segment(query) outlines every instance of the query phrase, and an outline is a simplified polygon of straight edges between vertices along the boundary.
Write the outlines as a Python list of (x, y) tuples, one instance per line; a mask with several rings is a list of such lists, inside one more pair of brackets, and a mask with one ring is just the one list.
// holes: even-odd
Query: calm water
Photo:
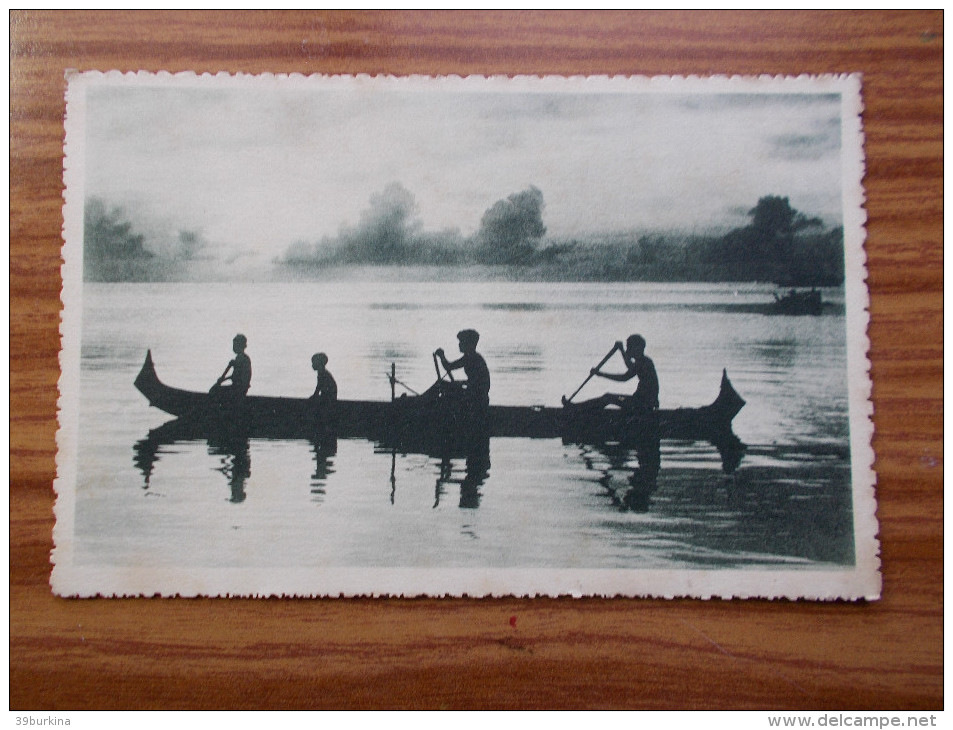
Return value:
[[(87, 284), (84, 289), (80, 455), (75, 523), (77, 563), (126, 566), (509, 567), (621, 568), (820, 566), (853, 563), (843, 291), (824, 290), (834, 310), (820, 317), (770, 317), (757, 309), (772, 298), (769, 287), (724, 285), (334, 282), (282, 284)], [(487, 464), (386, 451), (365, 440), (340, 440), (334, 452), (305, 441), (147, 441), (147, 435), (170, 418), (150, 406), (131, 385), (150, 347), (161, 379), (178, 387), (206, 391), (230, 360), (232, 335), (246, 333), (253, 365), (252, 394), (306, 397), (313, 389), (312, 353), (325, 351), (343, 398), (388, 400), (387, 370), (394, 362), (399, 380), (420, 391), (435, 379), (431, 353), (437, 347), (456, 352), (456, 331), (475, 327), (493, 378), (491, 399), (496, 404), (557, 405), (561, 395), (572, 393), (615, 341), (637, 331), (645, 336), (660, 378), (662, 408), (705, 405), (715, 399), (723, 367), (748, 403), (733, 424), (748, 449), (736, 472), (727, 475), (712, 444), (663, 442), (657, 488), (648, 504), (632, 510), (622, 500), (639, 459), (633, 451), (564, 444), (557, 440), (493, 439)], [(634, 390), (633, 386), (596, 379), (578, 397)]]

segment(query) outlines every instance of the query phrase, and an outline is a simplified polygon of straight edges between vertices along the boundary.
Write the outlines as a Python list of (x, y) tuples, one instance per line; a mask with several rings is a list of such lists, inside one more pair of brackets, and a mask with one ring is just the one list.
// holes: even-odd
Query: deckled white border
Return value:
[[(633, 596), (714, 598), (879, 599), (881, 586), (875, 483), (868, 327), (869, 322), (862, 178), (864, 173), (861, 82), (859, 74), (785, 77), (580, 77), (437, 77), (253, 75), (95, 72), (67, 72), (66, 114), (63, 275), (57, 450), (57, 466), (52, 585), (55, 594), (63, 596), (474, 596)], [(258, 87), (292, 84), (321, 84), (325, 88), (374, 88), (407, 91), (573, 92), (588, 93), (652, 91), (674, 93), (841, 93), (842, 163), (846, 317), (855, 566), (841, 569), (756, 570), (738, 569), (689, 570), (417, 569), (191, 569), (88, 567), (72, 565), (77, 458), (82, 306), (82, 257), (86, 102), (87, 87), (106, 84), (114, 85)]]

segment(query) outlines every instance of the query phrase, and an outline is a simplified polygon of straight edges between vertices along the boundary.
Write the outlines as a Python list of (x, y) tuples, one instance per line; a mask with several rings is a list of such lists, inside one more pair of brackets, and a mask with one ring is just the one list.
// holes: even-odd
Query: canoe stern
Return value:
[(727, 370), (723, 368), (723, 372), (718, 396), (711, 406), (712, 409), (716, 411), (730, 424), (733, 419), (742, 409), (746, 405), (746, 401), (740, 396), (733, 386), (727, 375)]

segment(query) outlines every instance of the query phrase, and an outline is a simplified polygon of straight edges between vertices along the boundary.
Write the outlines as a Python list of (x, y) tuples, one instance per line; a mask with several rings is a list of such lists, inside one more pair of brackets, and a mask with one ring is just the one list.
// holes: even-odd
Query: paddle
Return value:
[[(444, 376), (443, 374), (441, 374), (438, 357), (437, 350), (433, 354), (433, 358), (438, 381), (439, 382), (443, 380)], [(449, 381), (453, 382), (454, 378), (452, 372), (447, 368), (445, 375), (449, 377)]]
[[(607, 363), (610, 358), (614, 355), (617, 350), (622, 351), (621, 343), (616, 342), (610, 350), (593, 370), (598, 370)], [(563, 405), (569, 404), (572, 400), (585, 386), (594, 375), (594, 372), (590, 371), (589, 375), (569, 398), (563, 397), (562, 400)]]
[(232, 367), (232, 362), (229, 363), (218, 380), (216, 382), (209, 390), (209, 394), (211, 394), (219, 388), (221, 387), (221, 384)]

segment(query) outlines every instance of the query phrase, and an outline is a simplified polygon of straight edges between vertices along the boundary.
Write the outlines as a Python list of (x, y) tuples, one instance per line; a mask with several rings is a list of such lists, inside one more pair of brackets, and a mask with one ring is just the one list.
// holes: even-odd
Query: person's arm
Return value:
[(435, 353), (440, 360), (444, 368), (449, 371), (458, 369), (463, 367), (464, 363), (464, 358), (462, 357), (455, 361), (451, 362), (448, 361), (442, 348), (438, 348)]
[(591, 374), (604, 378), (618, 382), (624, 382), (633, 378), (637, 374), (634, 370), (619, 374), (608, 373), (604, 373), (595, 369), (593, 369)]
[(230, 361), (222, 375), (218, 379), (216, 382), (216, 385), (222, 385), (226, 380), (230, 379), (232, 373), (234, 369), (234, 360)]
[(590, 370), (591, 375), (597, 376), (618, 382), (624, 382), (629, 380), (637, 374), (634, 363), (630, 362), (625, 353), (625, 349), (621, 341), (615, 342), (615, 349), (621, 353), (626, 364), (626, 372), (615, 374), (602, 372), (598, 367)]

